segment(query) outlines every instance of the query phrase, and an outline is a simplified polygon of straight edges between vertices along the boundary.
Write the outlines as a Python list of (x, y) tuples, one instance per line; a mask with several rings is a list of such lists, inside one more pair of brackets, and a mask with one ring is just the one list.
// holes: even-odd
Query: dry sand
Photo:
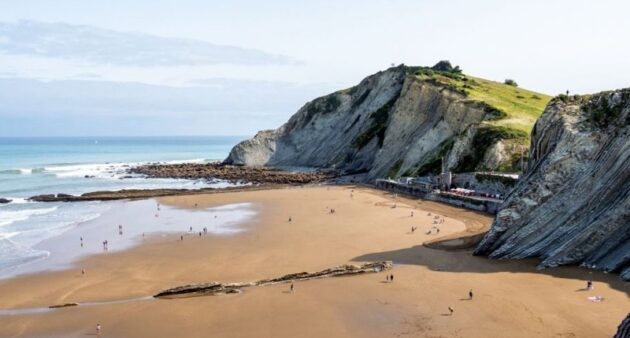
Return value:
[[(630, 309), (629, 286), (617, 277), (568, 266), (537, 272), (534, 261), (495, 261), (471, 256), (470, 251), (446, 251), (427, 248), (421, 244), (477, 233), (491, 224), (490, 216), (431, 202), (399, 199), (394, 209), (391, 194), (356, 187), (351, 199), (351, 187), (306, 187), (273, 190), (161, 198), (162, 203), (191, 208), (196, 202), (199, 208), (239, 202), (252, 202), (260, 213), (255, 220), (243, 225), (248, 231), (232, 236), (187, 236), (182, 243), (178, 234), (149, 236), (143, 245), (121, 252), (91, 256), (78, 263), (76, 269), (23, 276), (0, 281), (0, 309), (31, 308), (71, 302), (79, 303), (124, 300), (145, 297), (167, 288), (190, 283), (215, 281), (228, 282), (248, 281), (304, 271), (315, 271), (343, 264), (364, 261), (391, 260), (395, 262), (393, 283), (386, 283), (384, 273), (296, 282), (296, 293), (289, 293), (287, 284), (246, 289), (243, 294), (164, 300), (142, 300), (60, 309), (44, 313), (0, 315), (0, 337), (25, 336), (82, 336), (94, 334), (96, 322), (102, 324), (102, 337), (610, 337)], [(447, 216), (439, 235), (424, 234), (433, 224), (429, 213)], [(595, 291), (580, 291), (588, 278), (594, 281)], [(594, 295), (606, 297), (602, 303), (589, 302), (586, 297)], [(469, 289), (474, 291), (474, 301), (466, 300)], [(86, 268), (87, 276), (81, 276), (79, 266)], [(449, 305), (455, 309), (453, 316), (447, 315)], [(410, 234), (411, 225), (420, 227)]]

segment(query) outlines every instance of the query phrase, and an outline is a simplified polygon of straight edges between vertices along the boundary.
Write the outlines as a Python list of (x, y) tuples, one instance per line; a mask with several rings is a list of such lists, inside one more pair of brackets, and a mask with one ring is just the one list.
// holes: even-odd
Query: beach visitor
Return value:
[(448, 309), (451, 316), (453, 315), (454, 309), (450, 306), (449, 305)]
[(292, 282), (290, 286), (290, 292), (293, 293), (294, 291), (294, 283)]
[(183, 235), (180, 235), (180, 240), (183, 241), (184, 237), (183, 239)]
[(414, 216), (414, 212), (412, 211), (411, 210), (410, 217), (413, 217)]
[(290, 217), (289, 216), (288, 222), (292, 222), (292, 218)]
[(96, 328), (96, 334), (99, 335), (100, 335), (101, 329), (101, 325), (97, 323)]
[(472, 289), (470, 290), (469, 291), (469, 300), (472, 300), (473, 298), (473, 293)]
[(85, 269), (82, 269), (81, 271), (82, 275), (85, 275)]
[(392, 273), (390, 276), (390, 282), (393, 282), (394, 278), (394, 276)]
[(189, 231), (190, 232), (194, 231), (193, 230), (192, 226), (190, 226)]
[(593, 289), (593, 285), (591, 280), (589, 280), (587, 281), (587, 285), (586, 289), (588, 290), (592, 290)]
[(83, 242), (83, 238), (81, 236), (80, 239), (80, 246), (83, 247), (84, 246)]
[(200, 238), (202, 236), (202, 232), (200, 230), (199, 235)]

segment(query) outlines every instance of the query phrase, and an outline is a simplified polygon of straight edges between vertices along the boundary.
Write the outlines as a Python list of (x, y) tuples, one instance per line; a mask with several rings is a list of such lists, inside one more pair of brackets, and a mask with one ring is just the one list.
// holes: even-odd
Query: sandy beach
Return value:
[[(24, 275), (0, 280), (0, 337), (76, 337), (96, 334), (95, 325), (101, 323), (103, 337), (611, 337), (630, 308), (630, 286), (616, 276), (570, 267), (536, 271), (536, 260), (516, 261), (497, 261), (471, 255), (470, 250), (441, 250), (432, 247), (457, 247), (458, 238), (474, 235), (487, 229), (493, 219), (488, 215), (431, 202), (403, 198), (366, 188), (331, 186), (309, 186), (280, 189), (160, 198), (158, 203), (181, 211), (181, 231), (158, 229), (150, 232), (132, 248), (83, 257), (69, 269)], [(389, 272), (297, 282), (292, 294), (288, 284), (249, 288), (241, 294), (175, 299), (153, 299), (148, 297), (165, 289), (186, 284), (209, 282), (242, 282), (306, 271), (316, 271), (340, 265), (383, 260), (393, 260), (394, 268)], [(184, 212), (244, 203), (255, 211), (255, 216), (239, 220), (238, 231), (197, 236), (205, 223), (188, 219)], [(124, 214), (126, 226), (154, 217), (154, 211), (125, 202), (129, 205)], [(49, 305), (77, 302), (77, 307), (45, 311)], [(103, 227), (117, 228), (116, 223), (104, 215), (101, 221)], [(433, 224), (436, 215), (444, 217), (437, 234)], [(594, 290), (583, 290), (588, 279), (594, 281)], [(591, 296), (602, 296), (605, 300), (598, 303), (587, 300)], [(385, 277), (390, 272), (395, 276), (394, 282), (386, 282)], [(469, 301), (468, 292), (472, 289), (475, 297)], [(208, 224), (214, 217), (208, 213)]]

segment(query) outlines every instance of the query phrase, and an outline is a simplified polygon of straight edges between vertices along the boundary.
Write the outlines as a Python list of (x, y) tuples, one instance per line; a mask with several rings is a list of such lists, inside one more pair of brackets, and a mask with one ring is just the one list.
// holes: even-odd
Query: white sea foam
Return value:
[(109, 179), (118, 179), (130, 176), (134, 177), (135, 176), (128, 173), (128, 169), (142, 165), (151, 163), (168, 164), (193, 163), (204, 163), (206, 159), (193, 159), (189, 160), (177, 160), (157, 162), (130, 162), (108, 163), (84, 164), (74, 164), (51, 166), (43, 168), (45, 172), (49, 172), (55, 174), (56, 177), (64, 178), (73, 177), (89, 177)]
[(28, 219), (33, 216), (37, 215), (41, 215), (49, 213), (57, 209), (56, 205), (55, 207), (36, 209), (12, 210), (2, 210), (0, 213), (0, 226), (5, 226), (14, 222)]
[(21, 232), (9, 232), (7, 233), (0, 233), (0, 240), (4, 239), (8, 239), (15, 236), (16, 235), (20, 233)]
[(33, 203), (33, 202), (26, 199), (27, 198), (17, 197), (6, 197), (6, 199), (11, 200), (10, 204), (20, 204)]

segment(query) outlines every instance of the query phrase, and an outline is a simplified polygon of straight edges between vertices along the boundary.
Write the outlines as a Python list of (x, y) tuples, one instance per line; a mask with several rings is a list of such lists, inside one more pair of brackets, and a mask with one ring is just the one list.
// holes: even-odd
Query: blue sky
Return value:
[(353, 85), (369, 74), (387, 68), (390, 64), (431, 65), (442, 59), (449, 59), (470, 74), (496, 80), (514, 77), (521, 86), (553, 95), (568, 89), (576, 93), (587, 93), (624, 87), (630, 85), (630, 21), (626, 18), (630, 5), (628, 1), (394, 1), (132, 1), (4, 1), (0, 2), (0, 136), (69, 135), (252, 135), (256, 130), (277, 127), (307, 101), (331, 91)]

